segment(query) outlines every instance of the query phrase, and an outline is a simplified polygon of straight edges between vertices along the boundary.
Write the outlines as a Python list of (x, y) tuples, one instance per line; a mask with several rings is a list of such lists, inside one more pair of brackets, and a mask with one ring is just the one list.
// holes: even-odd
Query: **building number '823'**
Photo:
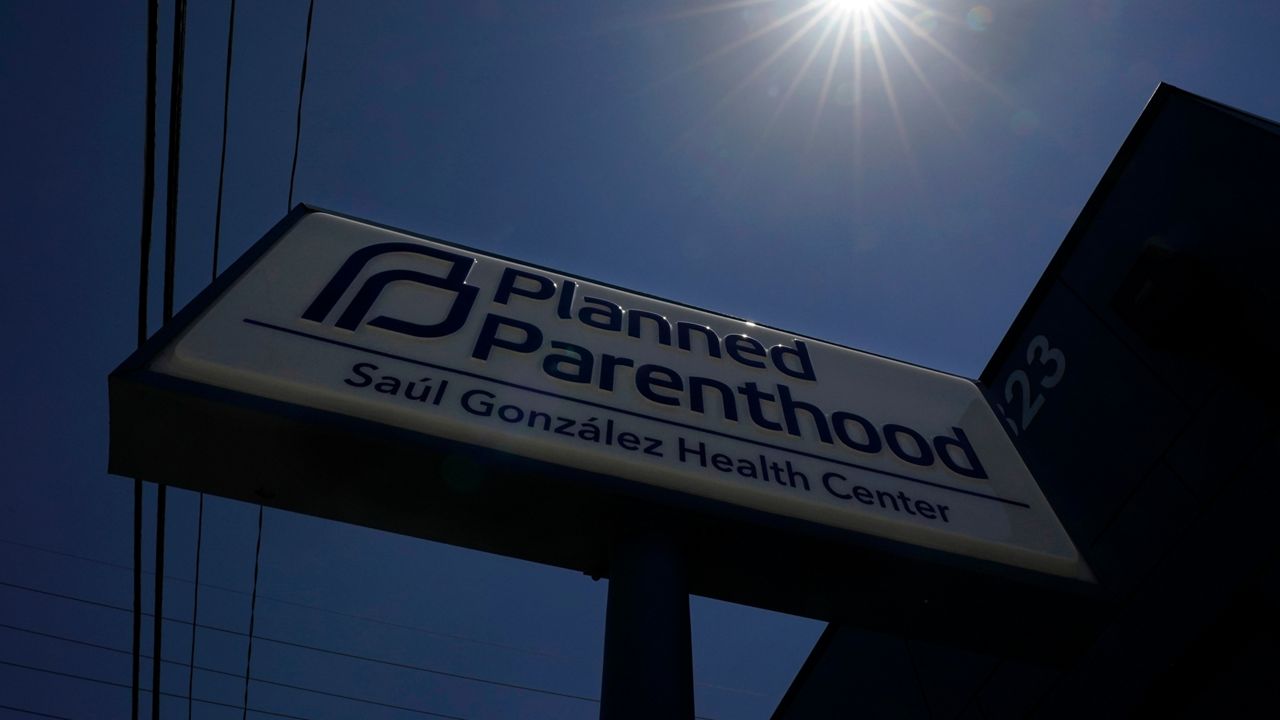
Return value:
[(993, 405), (1014, 437), (1028, 429), (1046, 401), (1047, 391), (1058, 385), (1065, 375), (1067, 364), (1066, 357), (1062, 350), (1052, 347), (1045, 335), (1037, 335), (1028, 342), (1025, 366), (1014, 369), (1008, 376), (1003, 387), (1004, 403), (998, 402)]

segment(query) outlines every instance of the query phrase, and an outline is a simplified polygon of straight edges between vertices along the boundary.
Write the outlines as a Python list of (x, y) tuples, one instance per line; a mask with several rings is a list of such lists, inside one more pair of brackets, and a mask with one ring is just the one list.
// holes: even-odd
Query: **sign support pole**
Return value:
[(682, 549), (676, 540), (654, 529), (642, 529), (621, 536), (611, 547), (600, 715), (601, 720), (633, 720), (659, 718), (690, 720), (694, 717), (692, 655), (687, 580)]

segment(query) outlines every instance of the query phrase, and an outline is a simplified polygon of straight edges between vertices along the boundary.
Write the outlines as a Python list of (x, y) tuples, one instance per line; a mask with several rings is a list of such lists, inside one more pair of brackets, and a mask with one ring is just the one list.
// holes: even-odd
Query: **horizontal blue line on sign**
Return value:
[(882, 475), (906, 481), (1029, 509), (1029, 503), (935, 482), (851, 462), (692, 425), (557, 393), (442, 365), (391, 353), (309, 333), (245, 317), (242, 322), (252, 325), (328, 344), (476, 379), (524, 391), (697, 432), (716, 436), (782, 452), (802, 456), (832, 464)]

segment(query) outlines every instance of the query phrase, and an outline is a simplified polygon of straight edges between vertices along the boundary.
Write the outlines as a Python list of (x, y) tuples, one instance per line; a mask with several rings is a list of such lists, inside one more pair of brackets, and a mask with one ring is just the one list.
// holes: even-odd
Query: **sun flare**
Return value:
[[(1011, 107), (1014, 103), (1005, 91), (968, 64), (951, 47), (957, 29), (981, 30), (991, 23), (991, 11), (981, 4), (971, 12), (982, 24), (943, 9), (941, 0), (715, 0), (662, 17), (662, 23), (716, 15), (746, 25), (740, 34), (647, 85), (646, 92), (704, 68), (755, 55), (743, 68), (737, 82), (729, 83), (707, 109), (695, 115), (672, 147), (684, 147), (751, 90), (761, 93), (757, 106), (765, 111), (759, 138), (744, 156), (750, 163), (776, 129), (785, 127), (784, 113), (794, 114), (800, 104), (809, 104), (804, 152), (820, 146), (819, 134), (842, 131), (847, 139), (855, 174), (861, 172), (869, 143), (883, 144), (887, 133), (896, 135), (910, 172), (919, 175), (909, 122), (922, 101), (933, 106), (929, 111), (959, 136), (962, 128), (934, 77), (940, 59), (957, 73)], [(844, 131), (828, 129), (844, 122)], [(863, 136), (875, 132), (874, 140)], [(865, 182), (858, 176), (855, 185)]]
[(873, 11), (878, 5), (882, 4), (882, 0), (825, 0), (825, 4), (828, 12), (837, 15), (845, 15), (867, 13)]

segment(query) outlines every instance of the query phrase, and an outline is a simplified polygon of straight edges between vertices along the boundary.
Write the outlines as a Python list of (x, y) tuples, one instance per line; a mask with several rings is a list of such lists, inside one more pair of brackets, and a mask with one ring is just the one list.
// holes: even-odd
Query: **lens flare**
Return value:
[(911, 18), (910, 28), (918, 34), (931, 34), (935, 32), (939, 25), (939, 18), (937, 13), (931, 10), (924, 10)]
[(984, 5), (977, 5), (970, 10), (966, 16), (966, 21), (970, 28), (977, 32), (985, 31), (992, 23), (994, 19), (994, 15), (990, 8)]

